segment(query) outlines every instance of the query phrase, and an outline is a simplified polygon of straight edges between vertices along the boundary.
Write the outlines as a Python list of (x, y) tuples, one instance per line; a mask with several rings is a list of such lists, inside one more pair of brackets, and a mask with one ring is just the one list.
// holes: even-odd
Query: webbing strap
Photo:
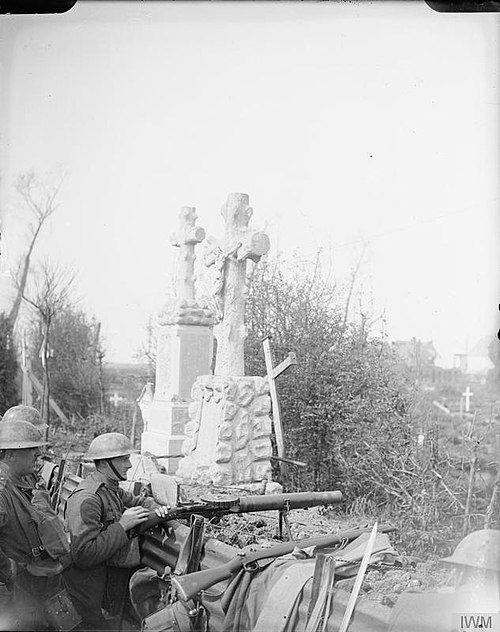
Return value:
[(319, 593), (311, 613), (308, 618), (305, 632), (318, 632), (321, 621), (323, 621), (322, 630), (326, 629), (327, 624), (330, 612), (332, 589), (335, 575), (335, 559), (329, 555), (325, 560), (321, 570), (320, 585)]
[(31, 504), (28, 500), (17, 488), (13, 483), (11, 486), (13, 492), (16, 497), (27, 510), (30, 516), (30, 519), (27, 524), (20, 515), (16, 507), (15, 503), (13, 503), (13, 507), (19, 521), (27, 539), (30, 547), (32, 556), (36, 558), (40, 557), (41, 553), (44, 549), (44, 547), (39, 535), (33, 509)]
[(198, 568), (201, 556), (203, 542), (204, 528), (204, 521), (203, 517), (194, 514), (191, 518), (191, 525), (189, 533), (180, 551), (174, 573), (176, 575), (181, 575), (196, 571)]

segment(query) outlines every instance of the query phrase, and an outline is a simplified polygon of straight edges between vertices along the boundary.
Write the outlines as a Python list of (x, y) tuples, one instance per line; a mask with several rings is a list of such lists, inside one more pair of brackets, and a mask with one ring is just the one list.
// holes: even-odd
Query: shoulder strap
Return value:
[(174, 572), (177, 576), (193, 572), (198, 570), (200, 560), (202, 552), (204, 529), (204, 519), (194, 513), (191, 517), (191, 524), (189, 533), (180, 550)]
[(12, 505), (27, 539), (31, 550), (31, 555), (35, 558), (40, 557), (41, 553), (44, 549), (44, 547), (39, 535), (36, 522), (31, 504), (28, 500), (18, 489), (13, 483), (9, 486), (12, 490), (14, 495), (26, 509), (31, 519), (25, 525), (25, 521), (21, 515), (20, 515), (15, 503), (12, 503)]
[(71, 492), (66, 500), (64, 507), (63, 514), (63, 519), (66, 520), (66, 513), (69, 499), (77, 493), (82, 491), (86, 491), (97, 495), (103, 504), (103, 498), (97, 493), (98, 489), (104, 484), (102, 482), (96, 481), (88, 478), (80, 481), (77, 487)]

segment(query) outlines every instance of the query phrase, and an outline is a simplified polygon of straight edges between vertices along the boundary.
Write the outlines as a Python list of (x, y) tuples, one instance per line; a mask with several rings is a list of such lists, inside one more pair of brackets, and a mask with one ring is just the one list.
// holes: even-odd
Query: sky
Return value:
[(1, 270), (12, 268), (26, 244), (27, 225), (12, 188), (16, 175), (32, 168), (43, 179), (61, 169), (66, 173), (57, 210), (44, 228), (35, 253), (36, 261), (46, 257), (77, 270), (77, 290), (82, 306), (101, 321), (109, 361), (131, 361), (145, 339), (146, 322), (159, 311), (171, 285), (176, 251), (169, 243), (181, 205), (194, 206), (208, 235), (221, 236), (224, 229), (220, 209), (230, 192), (247, 192), (254, 211), (252, 226), (265, 230), (271, 239), (271, 254), (312, 257), (320, 248), (340, 283), (346, 280), (363, 251), (358, 288), (375, 315), (383, 314), (388, 338), (433, 340), (444, 365), (484, 336), (495, 334), (499, 324), (500, 280), (498, 203), (499, 199), (499, 14), (439, 14), (422, 2), (181, 2), (101, 2), (80, 2), (66, 14), (54, 16), (0, 16), (1, 145), (0, 218), (3, 237)]

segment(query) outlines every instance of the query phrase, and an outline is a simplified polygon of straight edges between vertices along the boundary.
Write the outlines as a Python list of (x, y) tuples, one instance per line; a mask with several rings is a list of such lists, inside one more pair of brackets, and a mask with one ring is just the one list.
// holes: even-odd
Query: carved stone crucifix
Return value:
[(199, 226), (195, 226), (197, 215), (196, 211), (194, 207), (182, 206), (179, 215), (180, 225), (179, 230), (171, 235), (171, 245), (181, 248), (178, 259), (178, 267), (175, 282), (176, 297), (178, 301), (187, 300), (192, 302), (195, 298), (194, 275), (195, 245), (201, 242), (205, 237), (205, 230)]
[(251, 229), (247, 226), (254, 210), (249, 206), (249, 196), (242, 193), (233, 193), (228, 196), (226, 203), (220, 211), (225, 221), (225, 235), (222, 243), (215, 243), (215, 239), (210, 241), (212, 248), (205, 254), (205, 265), (220, 265), (219, 285), (216, 289), (216, 299), (219, 305), (221, 321), (215, 332), (217, 343), (217, 352), (215, 374), (227, 376), (244, 376), (244, 341), (247, 334), (244, 320), (246, 296), (246, 274), (247, 258), (257, 263), (262, 256), (268, 252), (270, 245), (269, 237), (265, 233)]

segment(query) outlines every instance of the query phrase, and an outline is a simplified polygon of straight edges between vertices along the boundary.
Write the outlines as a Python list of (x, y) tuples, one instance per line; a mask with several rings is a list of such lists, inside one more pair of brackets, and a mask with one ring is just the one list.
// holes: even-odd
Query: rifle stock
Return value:
[[(289, 554), (296, 548), (302, 549), (314, 546), (320, 548), (325, 548), (333, 546), (345, 540), (351, 541), (363, 534), (372, 531), (368, 528), (361, 528), (344, 531), (334, 534), (278, 544), (271, 547), (248, 551), (242, 551), (229, 562), (216, 567), (181, 576), (172, 576), (171, 581), (181, 601), (188, 601), (201, 591), (205, 590), (218, 583), (232, 577), (243, 568), (261, 559), (278, 557)], [(392, 525), (379, 526), (378, 532), (388, 533), (397, 530)]]
[(170, 510), (165, 518), (161, 518), (152, 511), (147, 521), (140, 525), (138, 530), (141, 534), (156, 525), (171, 520), (188, 519), (194, 514), (203, 516), (208, 518), (236, 513), (247, 513), (274, 510), (283, 510), (304, 508), (322, 505), (337, 504), (342, 501), (342, 493), (338, 491), (326, 491), (324, 492), (306, 492), (264, 495), (244, 496), (238, 498), (230, 497), (221, 497), (217, 502), (207, 502), (190, 505), (181, 505)]

